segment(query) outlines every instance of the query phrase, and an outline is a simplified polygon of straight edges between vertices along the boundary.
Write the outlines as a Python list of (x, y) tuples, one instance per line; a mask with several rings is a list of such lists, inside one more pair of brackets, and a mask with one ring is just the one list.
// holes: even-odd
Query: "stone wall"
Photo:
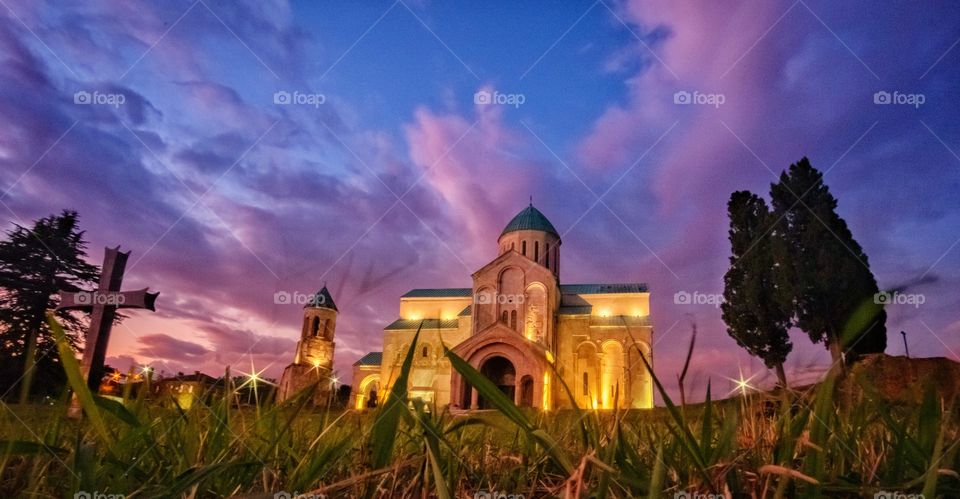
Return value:
[(882, 397), (893, 402), (915, 403), (920, 402), (927, 386), (934, 385), (940, 395), (948, 400), (955, 398), (960, 394), (960, 363), (942, 357), (928, 358), (909, 358), (901, 356), (891, 356), (884, 354), (871, 354), (864, 357), (851, 367), (848, 377), (841, 383), (841, 388), (848, 396), (857, 397), (863, 395), (861, 383), (879, 392)]

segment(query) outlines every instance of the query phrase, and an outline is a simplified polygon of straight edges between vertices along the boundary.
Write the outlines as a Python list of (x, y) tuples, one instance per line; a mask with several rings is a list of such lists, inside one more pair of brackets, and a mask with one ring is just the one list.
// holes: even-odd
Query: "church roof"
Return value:
[[(562, 294), (606, 294), (629, 293), (641, 293), (650, 292), (646, 283), (594, 283), (592, 284), (560, 284), (560, 290)], [(470, 297), (472, 293), (472, 288), (417, 288), (407, 292), (400, 298), (423, 298)], [(458, 315), (469, 315), (469, 310), (465, 310)]]
[(334, 301), (327, 287), (324, 285), (322, 289), (313, 295), (309, 301), (305, 304), (304, 308), (326, 308), (338, 311)]
[(501, 234), (501, 237), (507, 233), (522, 230), (533, 230), (547, 232), (559, 238), (560, 235), (548, 219), (537, 209), (531, 204), (520, 212), (506, 225)]
[(412, 289), (400, 297), (403, 298), (432, 298), (455, 297), (470, 297), (472, 293), (472, 288), (424, 288), (422, 289)]
[(355, 366), (376, 366), (381, 365), (382, 361), (382, 352), (369, 352), (353, 364)]
[(562, 294), (610, 294), (633, 293), (644, 293), (649, 292), (648, 286), (644, 283), (608, 283), (604, 284), (561, 284), (560, 289)]
[(442, 320), (434, 319), (412, 320), (398, 319), (385, 327), (384, 330), (416, 330), (423, 323), (422, 329), (456, 329), (460, 322), (456, 319)]

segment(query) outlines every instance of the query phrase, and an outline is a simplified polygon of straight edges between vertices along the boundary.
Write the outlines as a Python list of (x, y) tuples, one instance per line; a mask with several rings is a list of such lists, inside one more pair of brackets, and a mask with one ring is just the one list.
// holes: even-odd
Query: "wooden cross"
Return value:
[[(105, 357), (111, 330), (118, 308), (135, 308), (155, 311), (155, 302), (159, 293), (146, 292), (148, 288), (134, 291), (120, 292), (125, 266), (130, 252), (120, 252), (118, 248), (106, 248), (98, 288), (94, 291), (82, 291), (76, 292), (60, 291), (61, 300), (57, 309), (82, 310), (91, 313), (90, 325), (85, 340), (85, 345), (82, 363), (82, 373), (93, 393), (97, 393), (103, 374)], [(75, 412), (79, 415), (79, 407), (74, 402)]]

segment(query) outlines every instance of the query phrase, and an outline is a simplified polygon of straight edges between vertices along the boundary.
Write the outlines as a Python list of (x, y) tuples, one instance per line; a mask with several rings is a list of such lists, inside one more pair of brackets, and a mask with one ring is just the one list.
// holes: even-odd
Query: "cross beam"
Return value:
[(98, 288), (93, 291), (60, 291), (61, 301), (57, 310), (82, 310), (91, 313), (90, 325), (85, 340), (85, 345), (82, 362), (82, 372), (91, 390), (96, 394), (103, 374), (105, 357), (112, 325), (116, 316), (116, 309), (144, 309), (155, 311), (155, 302), (159, 293), (149, 293), (146, 288), (134, 291), (120, 291), (126, 263), (131, 252), (119, 252), (119, 246), (115, 248), (106, 248)]

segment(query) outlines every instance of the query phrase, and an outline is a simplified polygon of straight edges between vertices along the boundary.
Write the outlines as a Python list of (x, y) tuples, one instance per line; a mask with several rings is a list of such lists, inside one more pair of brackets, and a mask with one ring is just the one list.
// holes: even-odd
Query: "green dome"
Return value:
[(511, 232), (523, 230), (532, 230), (546, 232), (560, 238), (560, 235), (548, 219), (538, 210), (531, 204), (517, 214), (507, 225), (503, 230), (500, 237)]

